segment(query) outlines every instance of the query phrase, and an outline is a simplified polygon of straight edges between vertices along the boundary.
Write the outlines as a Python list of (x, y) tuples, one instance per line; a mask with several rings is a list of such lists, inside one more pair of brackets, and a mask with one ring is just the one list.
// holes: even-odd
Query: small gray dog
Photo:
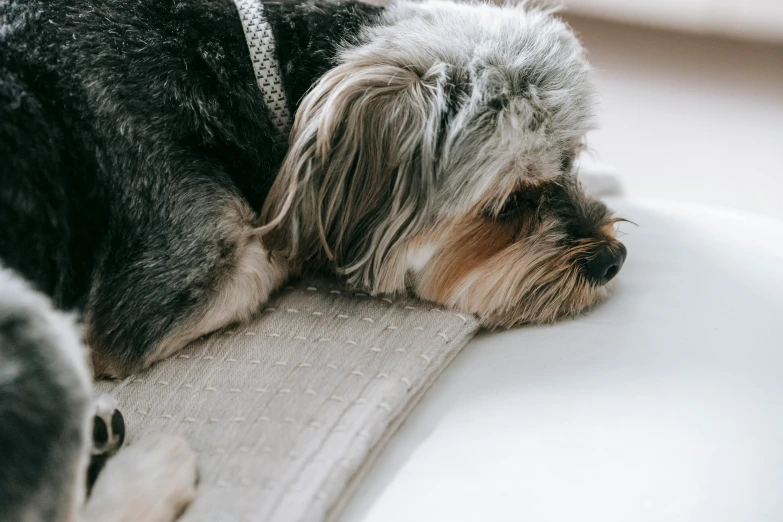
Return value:
[[(569, 27), (545, 10), (519, 5), (457, 4), (433, 0), (380, 7), (353, 2), (245, 0), (227, 0), (0, 0), (0, 263), (0, 353), (0, 519), (11, 521), (170, 521), (194, 498), (195, 459), (182, 439), (160, 436), (121, 450), (98, 472), (98, 464), (117, 451), (124, 435), (121, 417), (105, 399), (91, 408), (90, 361), (95, 375), (122, 378), (174, 353), (194, 339), (251, 316), (288, 277), (325, 270), (372, 294), (409, 294), (478, 316), (488, 328), (547, 322), (579, 313), (604, 298), (627, 253), (615, 234), (616, 221), (604, 204), (588, 196), (577, 181), (575, 163), (586, 132), (593, 127), (593, 94), (583, 50)], [(240, 12), (250, 4), (273, 45), (251, 56)], [(254, 62), (276, 70), (279, 78), (258, 83)], [(98, 475), (88, 498), (85, 484)], [(294, 122), (281, 121), (281, 114), (295, 114)], [(281, 88), (271, 100), (266, 86)]]

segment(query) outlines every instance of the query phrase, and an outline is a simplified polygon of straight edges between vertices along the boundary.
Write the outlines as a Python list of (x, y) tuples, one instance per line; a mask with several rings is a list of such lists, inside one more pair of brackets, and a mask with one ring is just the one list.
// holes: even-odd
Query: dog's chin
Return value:
[(557, 278), (538, 283), (529, 279), (514, 281), (510, 274), (501, 275), (495, 278), (487, 278), (485, 271), (479, 269), (465, 278), (452, 293), (437, 295), (429, 291), (418, 291), (427, 285), (420, 284), (415, 294), (421, 298), (436, 302), (449, 308), (477, 316), (484, 327), (495, 329), (504, 329), (527, 325), (542, 324), (550, 324), (563, 319), (572, 318), (588, 311), (605, 300), (608, 296), (611, 285), (599, 286), (590, 283), (575, 269), (562, 274)]
[(482, 325), (487, 328), (496, 329), (504, 329), (526, 325), (549, 324), (565, 319), (573, 318), (587, 312), (607, 299), (609, 292), (607, 287), (597, 287), (587, 284), (577, 290), (573, 290), (560, 297), (546, 298), (542, 299), (539, 295), (534, 295), (522, 300), (507, 310), (494, 312), (482, 317)]

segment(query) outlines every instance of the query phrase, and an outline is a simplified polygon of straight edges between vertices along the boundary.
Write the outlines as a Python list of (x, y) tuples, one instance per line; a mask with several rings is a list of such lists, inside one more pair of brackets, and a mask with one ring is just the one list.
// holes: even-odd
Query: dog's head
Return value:
[(621, 269), (626, 250), (615, 238), (615, 222), (605, 205), (585, 195), (574, 174), (574, 162), (586, 132), (593, 127), (593, 94), (583, 50), (569, 27), (544, 11), (526, 8), (427, 2), (420, 4), (404, 3), (388, 9), (380, 24), (367, 28), (356, 43), (341, 50), (337, 66), (326, 73), (306, 96), (297, 112), (290, 150), (261, 216), (273, 231), (264, 238), (269, 249), (286, 251), (294, 270), (330, 268), (354, 284), (377, 294), (411, 291), (422, 298), (477, 314), (488, 325), (508, 326), (530, 322), (544, 322), (577, 313), (603, 297), (606, 283)]

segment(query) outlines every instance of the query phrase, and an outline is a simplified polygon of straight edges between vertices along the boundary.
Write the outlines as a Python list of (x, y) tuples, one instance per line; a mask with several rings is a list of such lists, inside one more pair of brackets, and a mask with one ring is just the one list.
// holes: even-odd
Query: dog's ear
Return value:
[(405, 277), (394, 264), (395, 249), (424, 226), (429, 212), (429, 195), (434, 189), (438, 138), (448, 103), (445, 85), (448, 75), (445, 67), (432, 67), (425, 71), (393, 65), (347, 63), (330, 70), (305, 97), (296, 115), (290, 149), (262, 211), (263, 232), (270, 232), (263, 238), (268, 248), (286, 252), (295, 270), (331, 264), (352, 283), (371, 289), (389, 291), (389, 287), (399, 287), (398, 279)]

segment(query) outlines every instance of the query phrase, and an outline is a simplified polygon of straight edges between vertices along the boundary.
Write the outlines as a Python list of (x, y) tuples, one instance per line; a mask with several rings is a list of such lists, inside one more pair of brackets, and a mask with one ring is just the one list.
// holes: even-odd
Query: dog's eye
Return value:
[(526, 193), (518, 191), (509, 195), (505, 201), (500, 211), (497, 215), (497, 219), (506, 219), (514, 216), (526, 211), (534, 210), (538, 204), (537, 199)]

